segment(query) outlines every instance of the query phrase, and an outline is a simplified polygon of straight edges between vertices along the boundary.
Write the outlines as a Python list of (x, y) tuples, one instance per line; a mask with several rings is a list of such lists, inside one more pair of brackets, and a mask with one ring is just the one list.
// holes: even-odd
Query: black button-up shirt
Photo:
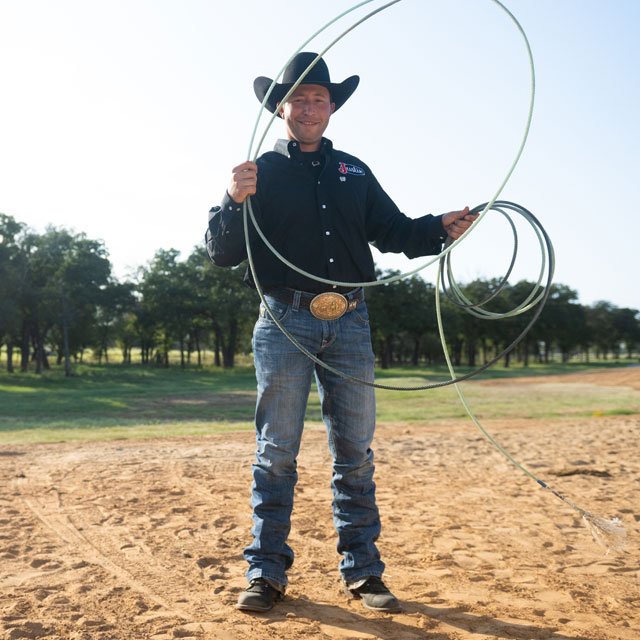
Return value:
[[(404, 215), (384, 191), (367, 165), (356, 157), (334, 149), (330, 140), (323, 138), (319, 154), (302, 153), (296, 141), (278, 140), (274, 152), (268, 152), (257, 158), (258, 172), (257, 191), (251, 201), (256, 219), (264, 234), (276, 249), (293, 264), (314, 275), (337, 281), (362, 282), (375, 280), (375, 270), (369, 242), (383, 252), (404, 252), (409, 258), (440, 253), (445, 236), (441, 216), (426, 215), (417, 219), (411, 219)], [(211, 208), (206, 239), (208, 254), (217, 266), (235, 266), (247, 258), (242, 219), (242, 206), (234, 202), (226, 193), (221, 205)], [(249, 217), (251, 247), (258, 278), (264, 290), (277, 287), (286, 287), (314, 293), (337, 289), (333, 286), (315, 281), (292, 270), (274, 256), (258, 236)], [(252, 279), (248, 269), (245, 279), (252, 286)]]

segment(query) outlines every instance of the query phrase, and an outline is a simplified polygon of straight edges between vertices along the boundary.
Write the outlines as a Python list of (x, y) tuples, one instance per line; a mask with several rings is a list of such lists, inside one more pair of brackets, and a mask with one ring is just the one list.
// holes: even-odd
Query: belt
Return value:
[(293, 304), (297, 294), (299, 294), (299, 308), (310, 311), (314, 317), (323, 320), (334, 320), (355, 309), (364, 301), (364, 291), (362, 287), (343, 294), (335, 292), (329, 292), (318, 294), (311, 293), (285, 288), (276, 288), (265, 292), (266, 295), (286, 304)]

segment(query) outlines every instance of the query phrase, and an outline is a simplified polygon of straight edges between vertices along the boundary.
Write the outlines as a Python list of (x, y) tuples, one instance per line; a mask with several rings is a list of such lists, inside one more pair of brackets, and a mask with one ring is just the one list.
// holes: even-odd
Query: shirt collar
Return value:
[[(301, 153), (298, 142), (294, 140), (280, 139), (275, 143), (274, 151), (288, 158), (293, 158), (297, 160), (301, 160)], [(320, 151), (324, 156), (331, 152), (333, 147), (332, 142), (328, 139), (323, 137), (320, 146)]]

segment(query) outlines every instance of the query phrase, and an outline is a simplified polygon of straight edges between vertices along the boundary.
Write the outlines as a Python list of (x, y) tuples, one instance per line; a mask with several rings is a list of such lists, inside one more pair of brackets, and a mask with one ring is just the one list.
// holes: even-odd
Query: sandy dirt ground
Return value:
[[(342, 595), (331, 513), (330, 463), (324, 430), (314, 426), (304, 433), (290, 543), (297, 554), (286, 599), (267, 615), (239, 613), (233, 605), (245, 585), (242, 552), (250, 537), (249, 484), (255, 437), (249, 432), (195, 438), (0, 446), (0, 637), (87, 640), (206, 638), (229, 640), (310, 638), (314, 639), (459, 640), (509, 639), (572, 640), (638, 640), (640, 636), (640, 416), (595, 417), (549, 422), (526, 420), (490, 422), (486, 425), (509, 452), (548, 484), (586, 509), (605, 517), (620, 517), (628, 534), (626, 553), (605, 555), (572, 509), (506, 462), (468, 420), (419, 425), (380, 424), (375, 441), (378, 493), (383, 529), (379, 545), (387, 566), (386, 581), (403, 603), (403, 613), (381, 616)], [(640, 368), (583, 376), (589, 383), (640, 388)]]

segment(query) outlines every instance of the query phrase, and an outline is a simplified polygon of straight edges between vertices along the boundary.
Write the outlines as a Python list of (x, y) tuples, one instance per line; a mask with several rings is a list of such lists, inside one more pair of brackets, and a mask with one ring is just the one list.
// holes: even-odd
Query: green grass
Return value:
[[(101, 366), (82, 365), (75, 368), (73, 377), (67, 379), (58, 367), (40, 376), (33, 374), (0, 374), (0, 443), (39, 442), (86, 439), (136, 438), (197, 435), (252, 428), (255, 399), (255, 379), (252, 367), (246, 366), (229, 371), (211, 368), (181, 370), (178, 366), (167, 369), (117, 365)], [(545, 383), (543, 375), (573, 373), (593, 368), (583, 364), (493, 368), (478, 377), (496, 381), (496, 385), (479, 385), (472, 381), (462, 383), (462, 388), (473, 410), (480, 419), (525, 417), (556, 420), (571, 417), (640, 414), (640, 392), (631, 389), (571, 383)], [(418, 424), (467, 416), (453, 387), (413, 392), (377, 390), (378, 421), (398, 421)], [(377, 381), (387, 385), (416, 386), (448, 378), (445, 367), (434, 367), (429, 369), (399, 368), (377, 372)], [(308, 423), (321, 423), (320, 406), (314, 389), (311, 394), (307, 414)], [(540, 383), (521, 385), (500, 385), (499, 381), (521, 376), (540, 377)]]
[(0, 442), (39, 441), (116, 437), (150, 437), (221, 431), (244, 426), (248, 428), (252, 421), (255, 392), (255, 380), (253, 370), (247, 367), (229, 371), (185, 369), (162, 369), (114, 366), (83, 366), (76, 368), (74, 377), (65, 378), (60, 370), (54, 369), (40, 376), (33, 374), (0, 375)]
[[(597, 415), (607, 415), (625, 413), (640, 413), (640, 392), (631, 390), (585, 384), (566, 384), (554, 383), (548, 384), (541, 378), (539, 384), (486, 386), (468, 382), (460, 384), (464, 396), (476, 416), (481, 419), (510, 418), (555, 419)], [(422, 392), (407, 393), (394, 391), (380, 391), (378, 397), (378, 420), (383, 421), (395, 420), (413, 422), (425, 422), (444, 419), (463, 418), (468, 416), (453, 386)]]

